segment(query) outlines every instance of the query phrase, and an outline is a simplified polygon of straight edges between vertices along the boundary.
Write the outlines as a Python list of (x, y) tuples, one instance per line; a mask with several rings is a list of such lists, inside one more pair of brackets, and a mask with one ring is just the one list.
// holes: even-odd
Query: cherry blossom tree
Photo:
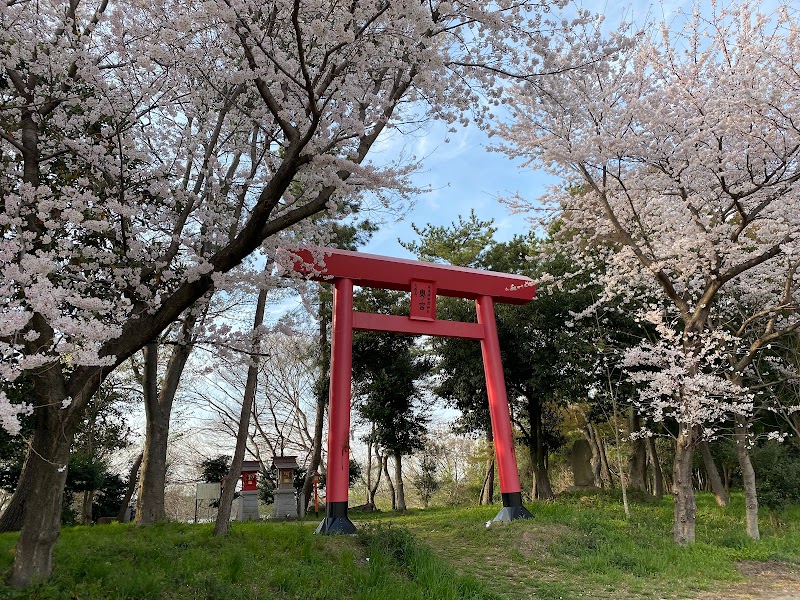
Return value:
[[(527, 0), (461, 1), (358, 0), (346, 3), (323, 0), (167, 0), (163, 2), (87, 0), (25, 2), (9, 0), (0, 4), (0, 306), (0, 376), (9, 381), (30, 372), (34, 389), (30, 404), (37, 421), (26, 466), (35, 494), (27, 505), (10, 581), (17, 587), (50, 576), (69, 446), (87, 401), (112, 369), (153, 340), (204, 294), (247, 274), (254, 253), (270, 253), (285, 230), (294, 227), (293, 239), (307, 240), (314, 230), (312, 216), (347, 205), (340, 201), (370, 192), (386, 203), (408, 192), (409, 164), (377, 166), (366, 157), (383, 131), (400, 125), (407, 105), (415, 121), (425, 115), (452, 121), (473, 116), (480, 121), (500, 98), (502, 79), (530, 62), (562, 24), (546, 21), (560, 3)], [(1, 421), (13, 428), (15, 410), (1, 397)]]
[[(659, 329), (661, 337), (626, 354), (627, 365), (638, 368), (639, 404), (653, 420), (675, 420), (678, 425), (674, 471), (674, 542), (681, 544), (694, 541), (696, 512), (691, 480), (691, 457), (698, 442), (718, 434), (720, 422), (733, 419), (739, 461), (745, 480), (748, 533), (758, 538), (755, 480), (749, 458), (748, 423), (754, 400), (746, 385), (753, 361), (766, 345), (798, 328), (797, 244), (800, 233), (800, 129), (796, 117), (800, 108), (800, 46), (798, 13), (785, 5), (766, 16), (755, 3), (745, 1), (702, 9), (700, 4), (666, 24), (635, 34), (625, 46), (626, 26), (610, 37), (618, 40), (622, 51), (608, 59), (515, 87), (511, 101), (513, 119), (497, 131), (508, 141), (503, 149), (561, 176), (566, 184), (553, 191), (548, 206), (559, 214), (576, 254), (602, 253), (607, 266), (602, 283), (608, 297), (653, 298), (641, 316)], [(603, 36), (597, 29), (585, 28), (574, 32), (590, 52)], [(564, 54), (552, 57), (554, 70), (575, 58)]]

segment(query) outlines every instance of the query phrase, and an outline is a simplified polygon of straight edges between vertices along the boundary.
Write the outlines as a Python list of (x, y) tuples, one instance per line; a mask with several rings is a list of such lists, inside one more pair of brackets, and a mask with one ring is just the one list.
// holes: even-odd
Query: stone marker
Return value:
[(591, 448), (587, 440), (583, 439), (578, 439), (573, 444), (570, 456), (574, 482), (574, 487), (582, 489), (595, 487), (595, 482), (591, 462), (592, 455)]
[(296, 460), (297, 456), (282, 456), (273, 458), (273, 463), (278, 472), (277, 484), (274, 494), (274, 518), (279, 519), (295, 519), (298, 517), (296, 496), (296, 491), (293, 484), (295, 472), (299, 467)]
[(257, 479), (257, 475), (260, 464), (259, 461), (243, 461), (241, 470), (242, 484), (242, 489), (239, 499), (239, 504), (236, 518), (238, 521), (253, 520), (259, 520)]

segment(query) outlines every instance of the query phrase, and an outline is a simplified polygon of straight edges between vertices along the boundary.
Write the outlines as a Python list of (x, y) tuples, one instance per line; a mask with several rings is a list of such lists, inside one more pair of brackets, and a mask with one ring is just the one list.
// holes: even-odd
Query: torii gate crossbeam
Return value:
[[(481, 345), (503, 506), (494, 521), (508, 521), (532, 516), (523, 505), (495, 318), (494, 302), (525, 304), (534, 298), (535, 286), (527, 277), (417, 261), (384, 257), (329, 248), (290, 250), (279, 258), (280, 263), (315, 280), (332, 282), (334, 286), (329, 414), (326, 517), (317, 529), (317, 533), (355, 533), (355, 527), (348, 517), (349, 447), (352, 365), (352, 336), (354, 330), (384, 331), (407, 334), (466, 338), (479, 340)], [(412, 292), (411, 314), (407, 317), (353, 312), (353, 289), (354, 285)], [(436, 295), (474, 299), (478, 323), (465, 323), (435, 319)]]

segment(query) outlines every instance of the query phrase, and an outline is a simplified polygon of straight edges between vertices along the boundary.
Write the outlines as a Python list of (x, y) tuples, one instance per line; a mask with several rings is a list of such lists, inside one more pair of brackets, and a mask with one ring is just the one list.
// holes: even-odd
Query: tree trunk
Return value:
[(163, 405), (159, 402), (158, 383), (158, 342), (149, 342), (143, 350), (145, 363), (144, 370), (144, 400), (146, 412), (146, 434), (136, 508), (136, 523), (142, 525), (151, 524), (166, 518), (164, 500), (166, 476), (166, 464), (171, 404)]
[(0, 517), (0, 533), (12, 531), (19, 531), (22, 527), (25, 503), (29, 493), (30, 485), (30, 470), (27, 466), (27, 460), (22, 470), (14, 492), (6, 508)]
[[(52, 572), (52, 552), (60, 532), (62, 502), (71, 445), (74, 434), (74, 426), (70, 426), (62, 416), (61, 401), (37, 407), (33, 438), (23, 471), (27, 471), (27, 490), (23, 513), (22, 531), (16, 546), (15, 557), (9, 583), (13, 587), (26, 587), (32, 583), (46, 580)], [(59, 395), (53, 392), (50, 397)], [(60, 434), (54, 435), (57, 430)]]
[(404, 488), (402, 472), (402, 455), (398, 452), (394, 453), (395, 471), (396, 495), (397, 497), (396, 510), (403, 512), (406, 511), (406, 506), (404, 492)]
[(486, 447), (487, 455), (485, 475), (480, 495), (479, 502), (480, 505), (489, 505), (494, 503), (494, 484), (495, 462), (495, 457), (493, 439), (493, 435), (490, 429), (486, 431)]
[(131, 499), (135, 490), (139, 471), (143, 458), (143, 454), (140, 452), (133, 464), (129, 472), (128, 485), (123, 499), (120, 505), (117, 516), (117, 521), (121, 523), (125, 521), (125, 517)]
[[(257, 389), (258, 377), (258, 354), (260, 350), (260, 336), (258, 331), (263, 322), (267, 293), (267, 289), (261, 289), (258, 296), (253, 325), (254, 334), (253, 343), (253, 353), (248, 370), (237, 434), (235, 451), (230, 468), (222, 483), (222, 493), (216, 518), (214, 534), (218, 536), (228, 534), (231, 511), (237, 480), (240, 475), (250, 427), (250, 419)], [(304, 504), (301, 510), (303, 514), (308, 504)]]
[(144, 394), (146, 418), (146, 433), (136, 510), (136, 523), (140, 525), (151, 524), (166, 518), (164, 500), (166, 480), (167, 458), (171, 411), (180, 380), (192, 349), (191, 338), (198, 316), (190, 310), (186, 315), (181, 331), (181, 336), (174, 348), (167, 367), (163, 383), (159, 393), (158, 366), (158, 344), (154, 341), (147, 344), (143, 350), (145, 359), (144, 378)]
[(735, 431), (734, 435), (737, 457), (742, 475), (745, 498), (746, 522), (746, 531), (748, 536), (755, 540), (760, 539), (758, 519), (758, 504), (755, 474), (750, 457), (748, 439), (748, 424), (744, 417), (737, 415), (735, 419)]
[(366, 439), (367, 445), (366, 474), (365, 478), (366, 480), (366, 505), (369, 506), (370, 504), (370, 491), (372, 487), (372, 458), (373, 443), (369, 437)]
[(532, 444), (529, 444), (529, 451), (534, 473), (532, 492), (534, 498), (540, 500), (552, 500), (554, 497), (547, 467), (547, 453), (544, 443), (542, 417), (541, 407), (537, 401), (530, 401), (530, 407), (529, 414), (531, 418), (531, 428), (533, 436)]
[(720, 476), (712, 455), (709, 444), (705, 439), (698, 443), (698, 447), (700, 451), (711, 489), (715, 497), (716, 503), (721, 507), (726, 507), (729, 502), (729, 496)]
[(329, 399), (330, 345), (328, 341), (327, 329), (329, 321), (329, 316), (323, 305), (324, 301), (321, 297), (319, 309), (320, 320), (319, 329), (320, 358), (319, 375), (316, 386), (316, 408), (314, 432), (310, 462), (305, 477), (302, 494), (306, 506), (308, 506), (311, 498), (313, 482), (312, 478), (319, 468), (322, 460), (322, 448), (324, 428), (324, 418)]
[(664, 481), (662, 469), (660, 463), (654, 437), (646, 437), (646, 447), (648, 456), (653, 472), (653, 495), (660, 500), (664, 494)]
[[(96, 429), (99, 406), (95, 406), (95, 409), (84, 411), (87, 417), (87, 422), (85, 434), (85, 442), (83, 448), (80, 448), (91, 461), (94, 462), (95, 454), (94, 440), (96, 433)], [(91, 525), (93, 522), (92, 506), (96, 490), (92, 489), (90, 490), (85, 490), (82, 495), (81, 512), (81, 517), (80, 522), (84, 525)]]
[[(647, 467), (647, 457), (646, 444), (644, 439), (640, 437), (635, 437), (631, 442), (631, 448), (628, 460), (628, 488), (646, 491)], [(629, 433), (634, 434), (640, 431), (641, 427), (641, 419), (632, 406), (629, 413)]]
[(673, 541), (680, 546), (695, 542), (695, 525), (697, 512), (692, 481), (692, 460), (696, 442), (696, 432), (684, 424), (680, 424), (678, 437), (676, 443), (675, 458), (673, 472), (674, 520), (673, 529)]
[(582, 430), (584, 437), (589, 444), (592, 453), (591, 460), (591, 465), (595, 487), (604, 489), (605, 485), (601, 475), (601, 465), (600, 452), (591, 424), (588, 423)]
[(81, 524), (86, 525), (91, 525), (93, 521), (92, 508), (93, 501), (95, 493), (95, 490), (87, 490), (83, 492), (81, 512)]
[[(34, 428), (29, 448), (18, 486), (22, 494), (22, 522), (21, 533), (16, 545), (14, 562), (8, 582), (15, 587), (26, 587), (32, 583), (48, 579), (52, 572), (52, 553), (61, 527), (61, 511), (71, 446), (82, 415), (92, 394), (96, 392), (102, 380), (102, 371), (98, 370), (80, 378), (79, 384), (68, 389), (60, 363), (53, 363), (37, 370), (33, 376)], [(43, 339), (53, 339), (53, 332), (39, 314), (35, 314), (31, 319), (34, 328), (43, 333)], [(34, 343), (42, 345), (42, 338)]]
[(599, 450), (601, 465), (601, 479), (606, 482), (608, 488), (611, 489), (615, 487), (605, 448), (605, 443), (597, 425), (593, 424), (591, 426), (594, 432), (594, 436)]
[(397, 506), (395, 490), (392, 480), (389, 474), (388, 467), (389, 452), (388, 451), (384, 454), (383, 461), (383, 470), (389, 490), (391, 499), (391, 509), (396, 510)]
[(377, 472), (374, 483), (369, 487), (368, 491), (369, 495), (368, 499), (368, 503), (374, 511), (375, 507), (375, 499), (381, 478), (382, 472), (382, 467), (383, 461), (378, 448), (376, 444), (375, 449), (375, 453), (377, 461)]
[(481, 491), (479, 502), (480, 505), (491, 505), (494, 501), (494, 482), (495, 462), (493, 458), (487, 459), (486, 471)]

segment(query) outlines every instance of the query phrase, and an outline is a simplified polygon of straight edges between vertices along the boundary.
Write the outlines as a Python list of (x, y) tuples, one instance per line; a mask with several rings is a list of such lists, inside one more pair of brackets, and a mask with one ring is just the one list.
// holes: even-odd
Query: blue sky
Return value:
[[(531, 201), (542, 196), (557, 180), (543, 172), (529, 168), (521, 169), (522, 160), (512, 160), (502, 154), (488, 151), (487, 147), (493, 142), (484, 132), (473, 126), (448, 134), (446, 125), (433, 123), (424, 131), (402, 138), (395, 133), (385, 144), (385, 153), (388, 158), (394, 153), (404, 152), (422, 160), (423, 168), (412, 178), (419, 187), (431, 187), (432, 191), (418, 196), (411, 209), (400, 222), (389, 220), (363, 250), (370, 253), (400, 257), (412, 257), (396, 240), (410, 241), (417, 239), (410, 225), (424, 226), (429, 223), (436, 225), (447, 225), (473, 210), (481, 220), (495, 219), (497, 241), (505, 241), (530, 229), (525, 215), (513, 214), (497, 199), (517, 194)], [(627, 3), (617, 2), (588, 2), (581, 4), (590, 10), (605, 14), (605, 25), (612, 30), (624, 19), (640, 23), (667, 18), (679, 9), (690, 10), (692, 2), (686, 1), (659, 2), (637, 1)], [(373, 160), (380, 161), (380, 157), (372, 156)]]
[(421, 187), (428, 187), (432, 190), (417, 196), (409, 213), (400, 221), (389, 220), (363, 250), (370, 253), (402, 257), (412, 257), (396, 240), (411, 241), (417, 238), (410, 225), (447, 225), (457, 219), (459, 215), (467, 216), (472, 209), (481, 220), (494, 219), (498, 231), (495, 238), (502, 241), (527, 230), (528, 225), (524, 216), (511, 214), (498, 198), (519, 192), (527, 198), (538, 198), (555, 179), (541, 172), (519, 168), (521, 160), (513, 161), (504, 155), (486, 150), (492, 142), (484, 132), (473, 126), (448, 135), (443, 124), (434, 124), (426, 134), (405, 140), (406, 151), (422, 158), (423, 167), (414, 177), (415, 183)]

